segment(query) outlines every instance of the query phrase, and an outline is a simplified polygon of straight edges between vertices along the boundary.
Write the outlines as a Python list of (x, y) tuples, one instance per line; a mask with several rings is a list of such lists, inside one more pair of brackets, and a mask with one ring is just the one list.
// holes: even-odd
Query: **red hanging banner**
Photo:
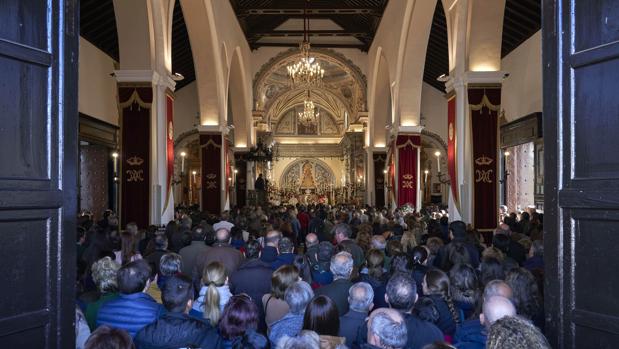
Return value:
[(501, 88), (474, 88), (468, 90), (473, 144), (473, 198), (474, 226), (477, 230), (487, 231), (497, 228), (498, 204), (497, 191), (498, 179), (498, 117), (500, 109), (501, 95)]
[(202, 210), (214, 214), (221, 214), (221, 178), (222, 172), (221, 168), (222, 154), (222, 134), (200, 134), (201, 160), (201, 174)]
[(421, 137), (418, 135), (399, 135), (396, 140), (396, 148), (398, 168), (397, 175), (398, 179), (397, 202), (399, 206), (409, 204), (417, 208), (418, 182), (418, 167), (419, 151), (421, 144)]
[(168, 206), (171, 193), (172, 189), (172, 180), (174, 173), (174, 131), (173, 122), (174, 102), (174, 98), (171, 94), (166, 94), (166, 120), (167, 118), (166, 126), (167, 130), (166, 134), (167, 158), (167, 173), (166, 194), (166, 198), (163, 205), (162, 210), (162, 214)]
[(122, 140), (120, 177), (121, 183), (121, 225), (125, 226), (128, 222), (135, 222), (141, 228), (147, 227), (149, 223), (150, 185), (150, 138), (152, 91), (152, 87), (119, 87), (118, 91), (121, 114), (121, 142)]
[(448, 101), (448, 146), (447, 161), (448, 173), (450, 180), (450, 184), (452, 196), (455, 205), (459, 210), (459, 197), (457, 177), (457, 150), (456, 115), (456, 98), (454, 94)]

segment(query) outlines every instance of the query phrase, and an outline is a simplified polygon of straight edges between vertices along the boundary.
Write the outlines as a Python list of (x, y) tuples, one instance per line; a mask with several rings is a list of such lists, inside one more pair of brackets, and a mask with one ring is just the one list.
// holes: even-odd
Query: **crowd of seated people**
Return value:
[(518, 216), (506, 215), (493, 234), (483, 236), (462, 221), (448, 222), (446, 214), (402, 209), (392, 211), (343, 205), (333, 207), (320, 205), (305, 207), (246, 207), (215, 216), (188, 209), (179, 209), (175, 220), (162, 227), (140, 227), (130, 222), (123, 230), (113, 212), (106, 212), (102, 220), (96, 222), (88, 215), (80, 215), (77, 245), (78, 259), (76, 330), (76, 348), (205, 348), (299, 348), (322, 349), (365, 348), (459, 348), (550, 348), (543, 334), (544, 322), (542, 279), (544, 267), (541, 216), (533, 212)]

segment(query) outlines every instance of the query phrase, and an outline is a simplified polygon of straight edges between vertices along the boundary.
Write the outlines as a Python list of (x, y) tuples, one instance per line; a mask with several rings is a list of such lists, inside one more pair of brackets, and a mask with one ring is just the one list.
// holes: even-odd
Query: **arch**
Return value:
[[(163, 2), (167, 4), (169, 0), (160, 2), (153, 4), (151, 0), (141, 0), (131, 1), (113, 0), (118, 38), (120, 69), (127, 70), (150, 70), (156, 68), (156, 53), (158, 47), (164, 51), (166, 47), (165, 41), (157, 43), (156, 40), (166, 40), (164, 26), (166, 22), (164, 16), (167, 12), (162, 12)], [(170, 53), (170, 63), (171, 61), (171, 49), (164, 53)]]
[(436, 6), (436, 1), (425, 1), (408, 1), (406, 9), (406, 14), (402, 29), (398, 54), (398, 60), (396, 76), (397, 86), (394, 100), (398, 101), (398, 108), (395, 112), (396, 118), (396, 125), (407, 126), (418, 126), (421, 112), (421, 100), (426, 53), (432, 24), (433, 16)]
[[(295, 88), (278, 95), (271, 105), (270, 105), (266, 114), (266, 119), (269, 124), (276, 121), (284, 112), (294, 106), (302, 103), (306, 97), (306, 89), (302, 88)], [(343, 122), (344, 118), (345, 112), (352, 114), (346, 103), (342, 98), (328, 89), (320, 88), (313, 88), (310, 90), (314, 103), (329, 111), (332, 115)]]
[(251, 122), (252, 118), (251, 111), (251, 101), (247, 89), (248, 84), (247, 75), (243, 61), (240, 47), (235, 48), (230, 66), (228, 81), (228, 94), (229, 104), (233, 116), (234, 134), (234, 143), (235, 147), (244, 148), (251, 144), (250, 136), (251, 132)]
[[(367, 80), (361, 69), (343, 55), (333, 50), (320, 48), (312, 48), (312, 56), (319, 60), (332, 64), (349, 76), (354, 86), (354, 90), (351, 96), (345, 96), (341, 91), (333, 94), (339, 94), (342, 100), (348, 100), (351, 102), (346, 102), (349, 106), (349, 115), (354, 116), (359, 112), (367, 111)], [(265, 111), (269, 109), (269, 104), (266, 100), (267, 91), (269, 79), (278, 71), (285, 71), (286, 66), (299, 58), (300, 56), (299, 50), (293, 48), (280, 53), (272, 58), (266, 63), (261, 68), (255, 75), (253, 83), (253, 109), (260, 111)], [(272, 101), (280, 95), (285, 93), (290, 89), (286, 87), (274, 96), (269, 97)], [(329, 89), (328, 84), (322, 89)]]
[(421, 132), (422, 139), (427, 139), (434, 145), (442, 151), (442, 154), (447, 154), (447, 148), (448, 148), (447, 144), (441, 137), (441, 136), (424, 128)]
[(382, 47), (379, 47), (376, 53), (376, 64), (374, 68), (372, 91), (370, 95), (372, 101), (370, 115), (370, 122), (369, 139), (365, 142), (371, 146), (382, 148), (386, 146), (388, 142), (388, 135), (386, 127), (392, 126), (392, 106), (393, 98), (391, 88), (389, 69), (387, 59), (383, 53)]
[(306, 162), (311, 162), (314, 166), (318, 165), (326, 170), (327, 170), (333, 184), (335, 185), (337, 182), (337, 178), (332, 168), (325, 162), (319, 159), (313, 158), (312, 159), (306, 158), (302, 158), (294, 161), (287, 165), (281, 173), (280, 178), (278, 178), (278, 182), (282, 186), (285, 182), (285, 180), (290, 171), (295, 169), (293, 168), (297, 166)]
[(225, 115), (225, 89), (224, 66), (227, 62), (222, 62), (221, 48), (218, 42), (212, 5), (211, 1), (179, 0), (182, 7), (192, 51), (193, 59), (195, 63), (196, 80), (200, 107), (200, 123), (204, 126), (222, 126)]

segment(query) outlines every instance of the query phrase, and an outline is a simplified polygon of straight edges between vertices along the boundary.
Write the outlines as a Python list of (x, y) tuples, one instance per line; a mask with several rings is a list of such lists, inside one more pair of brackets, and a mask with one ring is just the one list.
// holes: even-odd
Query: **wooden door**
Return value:
[(619, 136), (619, 0), (544, 0), (543, 7), (544, 123), (545, 175), (545, 241), (546, 260), (545, 306), (548, 335), (555, 348), (618, 348), (619, 338)]
[(77, 76), (78, 53), (77, 0), (0, 0), (0, 109), (0, 233), (2, 241), (0, 247), (0, 348), (73, 348), (74, 329), (72, 323), (75, 311), (74, 281), (75, 277), (75, 237), (77, 153)]

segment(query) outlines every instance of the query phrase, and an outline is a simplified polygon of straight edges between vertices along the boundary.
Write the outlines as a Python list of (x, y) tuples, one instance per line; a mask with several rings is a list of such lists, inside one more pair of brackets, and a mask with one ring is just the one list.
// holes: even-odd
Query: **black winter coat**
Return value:
[(153, 323), (145, 327), (138, 331), (134, 339), (135, 344), (137, 349), (173, 349), (185, 347), (200, 347), (205, 338), (210, 331), (216, 331), (209, 324), (183, 313), (166, 313)]

